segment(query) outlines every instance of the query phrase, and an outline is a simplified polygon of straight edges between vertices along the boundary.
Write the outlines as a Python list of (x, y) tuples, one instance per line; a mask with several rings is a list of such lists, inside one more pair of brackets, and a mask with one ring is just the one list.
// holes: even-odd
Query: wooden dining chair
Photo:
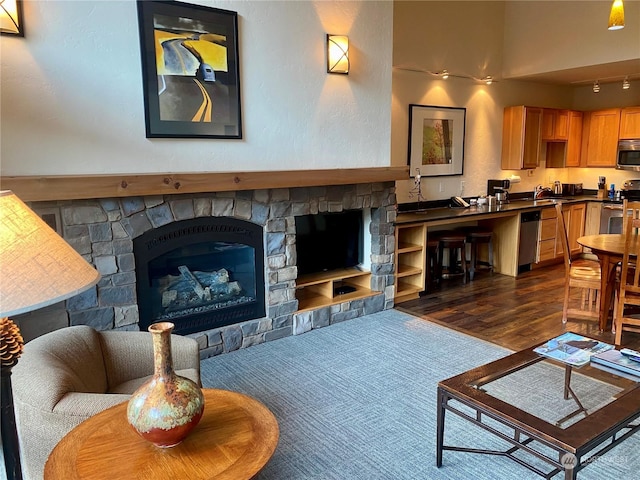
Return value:
[(637, 234), (640, 228), (640, 202), (629, 202), (625, 199), (624, 204), (625, 245), (623, 258), (621, 264), (620, 283), (618, 297), (618, 303), (614, 320), (615, 344), (620, 346), (623, 332), (625, 330), (640, 332), (640, 268), (637, 268), (637, 257), (631, 257), (632, 247), (637, 240)]
[[(640, 209), (640, 201), (631, 201), (631, 202), (624, 198), (623, 203), (623, 222), (622, 231), (623, 235), (626, 231), (627, 225), (628, 220), (634, 218), (638, 218), (638, 212)], [(638, 233), (640, 227), (636, 226), (634, 228), (634, 233)]]
[[(601, 289), (601, 269), (598, 261), (580, 258), (572, 259), (561, 203), (557, 203), (555, 207), (557, 212), (558, 234), (562, 243), (565, 269), (565, 287), (562, 320), (565, 324), (569, 315), (573, 315), (599, 319), (599, 312)], [(570, 308), (570, 294), (572, 288), (581, 288), (581, 294), (579, 308)]]

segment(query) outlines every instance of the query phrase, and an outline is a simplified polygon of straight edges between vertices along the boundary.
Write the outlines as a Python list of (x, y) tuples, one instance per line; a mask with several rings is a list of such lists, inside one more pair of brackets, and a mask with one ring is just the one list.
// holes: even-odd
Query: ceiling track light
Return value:
[(622, 86), (623, 90), (624, 88), (625, 90), (630, 88), (630, 83), (628, 79), (628, 77), (626, 77), (623, 81)]
[(600, 91), (600, 86), (598, 80), (595, 80), (593, 86), (593, 92), (595, 93), (599, 93)]
[(492, 76), (488, 75), (484, 77), (480, 78), (469, 75), (452, 73), (445, 69), (438, 71), (431, 71), (411, 65), (399, 65), (393, 67), (394, 69), (411, 72), (422, 73), (445, 80), (449, 78), (457, 78), (471, 80), (478, 83), (482, 82), (488, 85), (497, 82)]

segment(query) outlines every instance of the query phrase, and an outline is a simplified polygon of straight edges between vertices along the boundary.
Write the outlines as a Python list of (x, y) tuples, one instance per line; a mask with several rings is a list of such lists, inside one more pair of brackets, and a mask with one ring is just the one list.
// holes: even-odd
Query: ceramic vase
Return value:
[(204, 397), (198, 385), (189, 379), (175, 374), (173, 367), (171, 348), (171, 335), (174, 325), (169, 322), (159, 322), (151, 325), (148, 329), (152, 335), (154, 358), (154, 376), (136, 390), (129, 401), (127, 411), (127, 419), (134, 429), (145, 439), (159, 447), (171, 447), (181, 442), (199, 422), (204, 410)]

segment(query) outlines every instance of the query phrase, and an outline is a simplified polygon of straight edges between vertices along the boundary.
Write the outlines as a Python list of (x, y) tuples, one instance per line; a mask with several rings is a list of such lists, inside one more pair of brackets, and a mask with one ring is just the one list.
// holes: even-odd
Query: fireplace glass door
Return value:
[(200, 218), (178, 222), (149, 231), (134, 240), (134, 252), (136, 267), (138, 302), (141, 329), (145, 329), (154, 322), (169, 321), (175, 324), (175, 332), (182, 334), (203, 331), (265, 316), (264, 250), (261, 226), (233, 218)]
[(174, 318), (213, 311), (256, 301), (255, 249), (250, 246), (236, 243), (218, 242), (206, 242), (177, 248), (150, 261), (149, 265), (151, 312), (151, 321), (170, 321)]

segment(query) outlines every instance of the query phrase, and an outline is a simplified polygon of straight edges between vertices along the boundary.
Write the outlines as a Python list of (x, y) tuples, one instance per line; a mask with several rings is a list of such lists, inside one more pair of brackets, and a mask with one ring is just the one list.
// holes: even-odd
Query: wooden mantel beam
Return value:
[(123, 197), (154, 195), (195, 193), (321, 186), (382, 182), (409, 179), (409, 171), (407, 166), (396, 167), (362, 168), (322, 170), (271, 171), (251, 172), (222, 172), (147, 174), (85, 175), (61, 176), (6, 176), (1, 178), (1, 189), (11, 190), (24, 201), (47, 201)]

